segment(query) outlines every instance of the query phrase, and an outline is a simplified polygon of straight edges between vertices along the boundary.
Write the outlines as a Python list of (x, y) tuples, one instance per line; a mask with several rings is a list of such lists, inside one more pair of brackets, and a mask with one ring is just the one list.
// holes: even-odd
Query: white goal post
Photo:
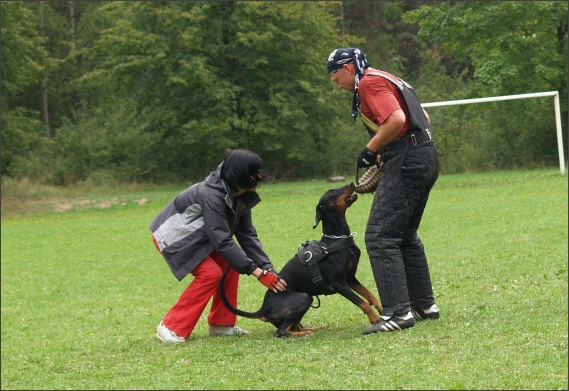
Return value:
[(422, 107), (431, 107), (453, 105), (487, 102), (509, 100), (531, 98), (553, 96), (554, 98), (554, 104), (556, 123), (560, 171), (563, 175), (565, 172), (565, 161), (563, 147), (560, 112), (559, 95), (558, 91), (551, 91), (547, 92), (533, 93), (524, 94), (501, 96), (484, 98), (480, 98), (459, 100), (439, 102), (434, 102), (422, 104)]

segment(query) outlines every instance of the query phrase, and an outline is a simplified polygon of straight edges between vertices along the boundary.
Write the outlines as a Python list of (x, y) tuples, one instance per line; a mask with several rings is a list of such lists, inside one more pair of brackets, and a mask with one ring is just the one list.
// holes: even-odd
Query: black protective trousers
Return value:
[(429, 269), (423, 245), (417, 233), (428, 198), (429, 194), (439, 175), (439, 160), (435, 144), (432, 139), (413, 146), (407, 137), (389, 144), (378, 152), (385, 163), (382, 170), (382, 175), (375, 193), (365, 234), (365, 242), (376, 284), (383, 308), (383, 316), (398, 316), (407, 314), (411, 308), (425, 308), (435, 303)]

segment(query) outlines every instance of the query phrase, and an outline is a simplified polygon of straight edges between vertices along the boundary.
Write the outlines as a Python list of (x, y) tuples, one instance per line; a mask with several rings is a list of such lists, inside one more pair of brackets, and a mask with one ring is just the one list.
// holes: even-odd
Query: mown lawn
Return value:
[[(177, 282), (151, 243), (148, 225), (153, 217), (183, 186), (164, 188), (138, 186), (49, 193), (44, 188), (31, 208), (18, 207), (14, 198), (2, 200), (1, 263), (2, 389), (568, 389), (567, 350), (568, 322), (568, 180), (555, 169), (529, 170), (441, 176), (432, 193), (419, 233), (425, 244), (441, 318), (401, 332), (362, 336), (367, 320), (358, 308), (338, 295), (321, 297), (321, 307), (307, 312), (305, 323), (327, 327), (310, 337), (276, 339), (271, 324), (239, 317), (238, 324), (252, 332), (248, 337), (209, 337), (205, 313), (189, 341), (184, 345), (167, 346), (154, 337), (156, 325), (191, 280)], [(259, 192), (263, 200), (252, 214), (262, 241), (277, 268), (294, 255), (300, 243), (320, 237), (320, 225), (313, 231), (315, 206), (321, 194), (333, 184), (319, 180), (261, 185)], [(363, 195), (346, 213), (363, 254), (357, 274), (362, 282), (377, 293), (362, 237), (373, 195)], [(241, 276), (239, 308), (256, 311), (262, 299), (263, 287), (253, 277)]]

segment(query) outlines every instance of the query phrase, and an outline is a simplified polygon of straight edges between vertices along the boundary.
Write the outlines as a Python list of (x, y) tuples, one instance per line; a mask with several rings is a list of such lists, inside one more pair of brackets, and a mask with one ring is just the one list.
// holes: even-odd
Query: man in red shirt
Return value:
[(364, 52), (357, 48), (338, 48), (331, 53), (327, 62), (327, 70), (331, 79), (340, 88), (353, 93), (352, 112), (354, 121), (359, 113), (372, 138), (358, 156), (357, 166), (366, 168), (383, 161), (382, 176), (376, 190), (366, 229), (365, 242), (383, 308), (382, 316), (379, 322), (365, 329), (364, 334), (393, 331), (413, 327), (416, 320), (438, 319), (440, 314), (435, 303), (428, 264), (423, 245), (417, 233), (429, 194), (439, 175), (439, 159), (429, 126), (430, 120), (426, 111), (422, 109), (415, 91), (409, 84), (393, 75), (371, 67), (367, 61)]

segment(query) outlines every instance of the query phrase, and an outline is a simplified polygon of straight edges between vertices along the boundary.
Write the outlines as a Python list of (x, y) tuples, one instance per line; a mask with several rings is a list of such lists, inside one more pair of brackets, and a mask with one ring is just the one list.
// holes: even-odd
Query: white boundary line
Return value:
[(565, 162), (562, 137), (560, 113), (559, 95), (558, 91), (550, 91), (546, 92), (501, 96), (496, 97), (480, 98), (459, 100), (439, 102), (433, 102), (422, 104), (422, 107), (432, 107), (453, 105), (477, 103), (508, 100), (521, 99), (540, 97), (553, 96), (554, 98), (554, 104), (557, 134), (559, 161), (560, 170), (561, 174), (565, 174)]

